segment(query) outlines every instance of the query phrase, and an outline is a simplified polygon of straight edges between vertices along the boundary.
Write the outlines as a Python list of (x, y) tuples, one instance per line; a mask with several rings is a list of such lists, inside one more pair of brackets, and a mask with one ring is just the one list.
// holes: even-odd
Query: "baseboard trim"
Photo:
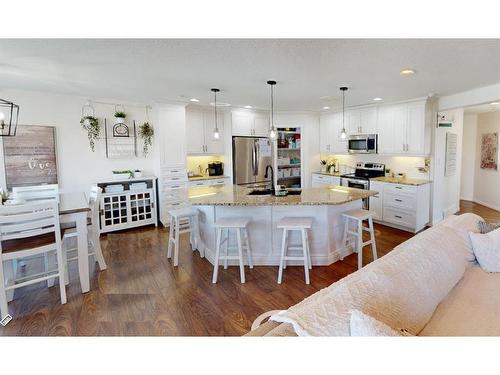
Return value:
[(500, 211), (500, 207), (499, 206), (495, 206), (488, 203), (477, 200), (470, 200), (473, 202), (481, 205), (494, 210), (499, 211)]

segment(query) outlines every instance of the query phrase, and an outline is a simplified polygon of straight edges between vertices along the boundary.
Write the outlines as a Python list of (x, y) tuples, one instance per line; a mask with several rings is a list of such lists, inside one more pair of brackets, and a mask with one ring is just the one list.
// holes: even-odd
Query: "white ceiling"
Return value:
[(492, 112), (499, 111), (500, 109), (500, 102), (494, 102), (498, 104), (493, 104), (489, 103), (475, 106), (467, 107), (464, 110), (465, 114), (479, 114), (488, 112)]
[[(326, 105), (334, 107), (339, 105), (339, 86), (346, 85), (350, 87), (346, 97), (346, 105), (370, 104), (377, 95), (387, 101), (402, 100), (426, 96), (430, 93), (446, 95), (500, 82), (500, 40), (405, 40), (355, 39), (275, 40), (271, 39), (249, 40), (236, 39), (126, 40), (60, 40), (0, 40), (0, 81), (2, 87), (81, 95), (91, 98), (111, 98), (140, 102), (172, 100), (186, 101), (189, 97), (197, 97), (202, 105), (212, 101), (211, 87), (221, 88), (219, 100), (237, 106), (250, 105), (268, 109), (269, 91), (266, 81), (273, 78), (279, 82), (275, 90), (275, 110), (319, 110)], [(407, 67), (415, 69), (418, 73), (410, 77), (400, 77), (399, 70)]]

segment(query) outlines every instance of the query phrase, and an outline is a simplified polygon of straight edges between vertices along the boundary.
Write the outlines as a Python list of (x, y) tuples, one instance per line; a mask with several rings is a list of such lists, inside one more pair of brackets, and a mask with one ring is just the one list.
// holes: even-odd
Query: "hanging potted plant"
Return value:
[(121, 111), (115, 111), (114, 118), (115, 116), (115, 123), (124, 123), (125, 121), (126, 116), (125, 112)]
[[(90, 147), (93, 152), (95, 151), (95, 142), (99, 139), (100, 135), (100, 127), (99, 122), (95, 114), (94, 109), (90, 103), (82, 107), (82, 117), (80, 123), (85, 131), (86, 131), (88, 136)], [(90, 109), (92, 113), (85, 113), (86, 109)]]
[(147, 156), (152, 146), (153, 137), (154, 135), (154, 131), (153, 127), (148, 123), (150, 122), (144, 122), (139, 128), (139, 136), (143, 139), (144, 143), (143, 148), (143, 152), (144, 156)]

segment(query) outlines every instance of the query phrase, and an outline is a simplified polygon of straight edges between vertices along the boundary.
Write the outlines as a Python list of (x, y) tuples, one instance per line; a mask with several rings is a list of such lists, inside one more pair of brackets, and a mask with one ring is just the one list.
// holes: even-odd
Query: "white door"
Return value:
[(408, 108), (405, 104), (403, 105), (397, 105), (392, 107), (393, 115), (393, 149), (392, 153), (401, 154), (406, 153), (407, 138), (408, 118)]
[(187, 154), (197, 154), (205, 152), (204, 122), (204, 112), (197, 110), (186, 110), (186, 134)]
[(425, 153), (425, 102), (419, 102), (421, 103), (409, 104), (408, 107), (408, 117), (407, 140), (407, 151), (408, 153), (421, 155)]
[(269, 128), (269, 117), (265, 115), (260, 114), (256, 114), (254, 120), (254, 126), (253, 124), (254, 134), (252, 135), (266, 137), (268, 136)]
[(360, 110), (360, 132), (364, 134), (377, 134), (377, 107), (371, 107), (369, 108), (364, 108)]
[(253, 126), (254, 118), (253, 114), (249, 113), (238, 113), (232, 112), (232, 136), (252, 136), (253, 130)]
[(204, 125), (205, 143), (206, 145), (205, 152), (211, 154), (215, 154), (222, 155), (224, 152), (224, 143), (223, 139), (224, 129), (224, 114), (218, 111), (217, 117), (218, 127), (220, 138), (217, 140), (214, 139), (213, 134), (215, 127), (215, 116), (214, 112), (208, 111), (204, 111)]

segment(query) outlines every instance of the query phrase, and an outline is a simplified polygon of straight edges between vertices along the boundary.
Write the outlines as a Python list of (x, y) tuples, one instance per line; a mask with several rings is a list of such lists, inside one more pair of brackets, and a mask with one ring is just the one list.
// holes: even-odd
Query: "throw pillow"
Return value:
[(479, 221), (478, 224), (479, 229), (481, 234), (485, 234), (490, 232), (496, 229), (500, 228), (500, 224), (488, 223), (484, 221)]
[(351, 336), (393, 336), (391, 337), (400, 336), (411, 336), (407, 330), (403, 329), (397, 330), (393, 328), (358, 310), (352, 310), (350, 320), (350, 330)]
[(473, 245), (473, 250), (480, 267), (487, 272), (500, 272), (500, 228), (485, 234), (469, 233), (470, 238)]

